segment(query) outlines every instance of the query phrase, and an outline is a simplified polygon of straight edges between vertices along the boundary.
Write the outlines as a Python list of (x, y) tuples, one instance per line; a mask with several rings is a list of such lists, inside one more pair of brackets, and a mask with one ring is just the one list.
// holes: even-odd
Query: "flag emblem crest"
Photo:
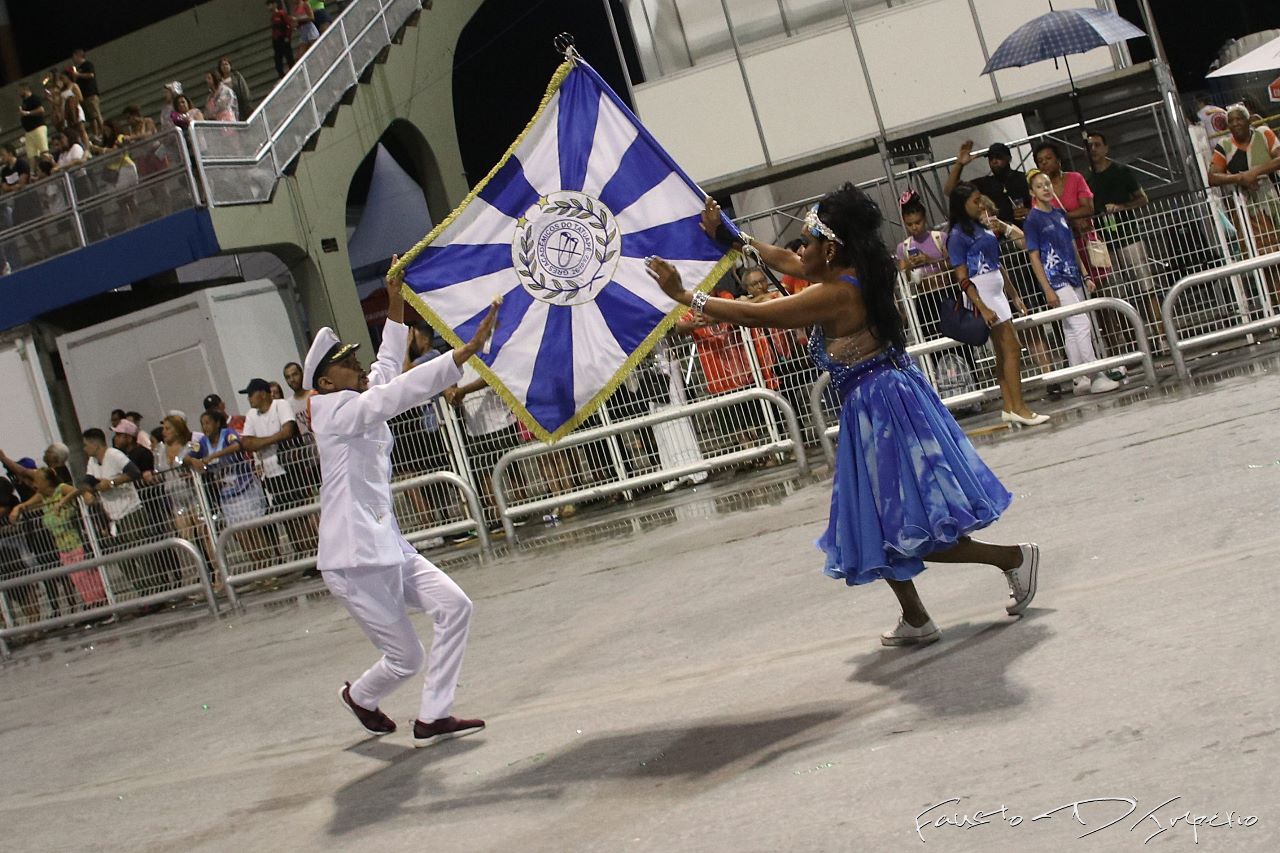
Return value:
[(456, 209), (400, 260), (409, 302), (442, 336), (457, 346), (472, 336), (495, 297), (502, 296), (497, 328), (488, 348), (469, 362), (536, 437), (552, 442), (586, 421), (687, 309), (665, 295), (647, 273), (645, 257), (659, 254), (675, 266), (687, 287), (708, 290), (736, 260), (699, 227), (706, 195), (677, 165), (594, 70), (576, 54), (557, 70), (535, 115), (504, 156)]
[(519, 221), (512, 244), (514, 268), (526, 292), (534, 298), (551, 304), (570, 305), (593, 300), (598, 289), (610, 281), (618, 260), (621, 241), (612, 214), (602, 202), (580, 192), (556, 192), (532, 205)]

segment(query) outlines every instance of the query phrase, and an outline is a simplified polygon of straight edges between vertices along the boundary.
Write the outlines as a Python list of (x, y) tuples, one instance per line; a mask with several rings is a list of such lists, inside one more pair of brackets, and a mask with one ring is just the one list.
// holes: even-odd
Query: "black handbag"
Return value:
[(971, 346), (980, 346), (986, 343), (990, 335), (990, 328), (975, 308), (965, 305), (963, 297), (945, 296), (939, 300), (940, 313), (938, 326), (942, 335)]

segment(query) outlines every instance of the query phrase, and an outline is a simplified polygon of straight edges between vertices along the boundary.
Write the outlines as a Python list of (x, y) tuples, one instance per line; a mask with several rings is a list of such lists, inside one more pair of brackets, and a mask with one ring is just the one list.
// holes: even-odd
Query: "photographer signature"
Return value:
[[(993, 824), (1004, 824), (1011, 827), (1068, 816), (1084, 827), (1091, 826), (1085, 819), (1082, 807), (1091, 806), (1090, 815), (1096, 817), (1100, 814), (1111, 819), (1094, 827), (1077, 837), (1084, 838), (1125, 822), (1139, 810), (1138, 800), (1130, 797), (1096, 797), (1081, 799), (1052, 808), (1030, 817), (1015, 813), (1003, 804), (997, 809), (963, 814), (955, 810), (942, 811), (947, 807), (958, 805), (962, 798), (954, 797), (928, 807), (915, 817), (915, 829), (922, 842), (927, 842), (924, 831), (949, 827), (967, 829)], [(1238, 814), (1233, 810), (1226, 813), (1194, 814), (1189, 810), (1179, 811), (1180, 806), (1173, 806), (1182, 797), (1174, 795), (1140, 816), (1128, 828), (1128, 832), (1153, 830), (1143, 841), (1144, 845), (1161, 835), (1174, 829), (1180, 824), (1190, 828), (1194, 842), (1198, 844), (1201, 829), (1231, 829), (1251, 827), (1258, 823), (1258, 816)]]

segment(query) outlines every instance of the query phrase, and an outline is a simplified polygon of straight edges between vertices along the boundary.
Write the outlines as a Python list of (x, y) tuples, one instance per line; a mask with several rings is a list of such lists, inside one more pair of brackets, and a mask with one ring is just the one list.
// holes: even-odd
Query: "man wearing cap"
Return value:
[(215, 393), (211, 393), (203, 399), (203, 411), (216, 411), (221, 413), (227, 420), (227, 425), (239, 433), (242, 431), (245, 423), (245, 416), (241, 415), (236, 415), (232, 416), (227, 414), (225, 403), (219, 395)]
[[(1029, 191), (1025, 173), (1011, 168), (1012, 155), (1007, 145), (997, 142), (990, 145), (986, 153), (991, 174), (974, 179), (970, 182), (983, 194), (992, 199), (998, 207), (998, 218), (1021, 227), (1029, 211)], [(944, 196), (948, 196), (960, 182), (963, 169), (976, 158), (971, 152), (975, 143), (971, 140), (965, 140), (960, 147), (944, 188)]]
[(250, 406), (240, 430), (241, 446), (245, 451), (256, 453), (261, 467), (263, 484), (275, 510), (289, 508), (298, 504), (295, 494), (298, 484), (290, 484), (278, 457), (278, 443), (296, 437), (298, 432), (292, 409), (286, 401), (273, 399), (269, 381), (255, 377), (238, 393), (247, 394)]
[[(408, 339), (400, 276), (387, 276), (388, 315), (376, 361), (366, 376), (355, 353), (358, 345), (342, 343), (329, 327), (319, 330), (302, 367), (305, 384), (317, 392), (311, 401), (311, 424), (320, 461), (321, 479), (318, 566), (331, 593), (342, 602), (383, 656), (357, 680), (342, 687), (340, 699), (368, 733), (381, 737), (396, 730), (395, 723), (379, 709), (379, 701), (426, 666), (420, 713), (414, 725), (413, 746), (427, 746), (484, 729), (484, 721), (450, 716), (468, 633), (472, 604), (460, 587), (404, 540), (394, 514), (390, 487), (392, 435), (386, 421), (425, 402), (459, 380), (461, 364), (480, 350), (496, 323), (497, 305), (492, 306), (469, 342), (443, 357), (402, 372)], [(407, 615), (409, 607), (428, 613), (435, 624), (430, 653), (426, 654)]]
[[(289, 459), (290, 467), (286, 469), (285, 460), (279, 452), (281, 443), (296, 438), (299, 433), (293, 410), (286, 400), (272, 398), (270, 383), (262, 378), (253, 378), (240, 393), (248, 395), (250, 408), (244, 419), (244, 426), (239, 431), (241, 449), (256, 454), (261, 467), (262, 485), (271, 502), (272, 510), (277, 512), (300, 506), (308, 501), (309, 490), (293, 463), (296, 459)], [(296, 551), (308, 550), (316, 545), (314, 533), (302, 519), (291, 519), (283, 524)], [(283, 456), (298, 456), (296, 449)]]

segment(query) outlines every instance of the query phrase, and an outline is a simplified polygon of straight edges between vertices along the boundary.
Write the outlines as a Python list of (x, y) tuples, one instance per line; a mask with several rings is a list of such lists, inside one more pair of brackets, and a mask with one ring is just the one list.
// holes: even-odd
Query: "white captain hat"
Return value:
[(330, 327), (322, 327), (316, 334), (306, 356), (303, 368), (303, 384), (305, 389), (313, 390), (319, 375), (326, 367), (341, 360), (359, 347), (358, 343), (343, 343)]

